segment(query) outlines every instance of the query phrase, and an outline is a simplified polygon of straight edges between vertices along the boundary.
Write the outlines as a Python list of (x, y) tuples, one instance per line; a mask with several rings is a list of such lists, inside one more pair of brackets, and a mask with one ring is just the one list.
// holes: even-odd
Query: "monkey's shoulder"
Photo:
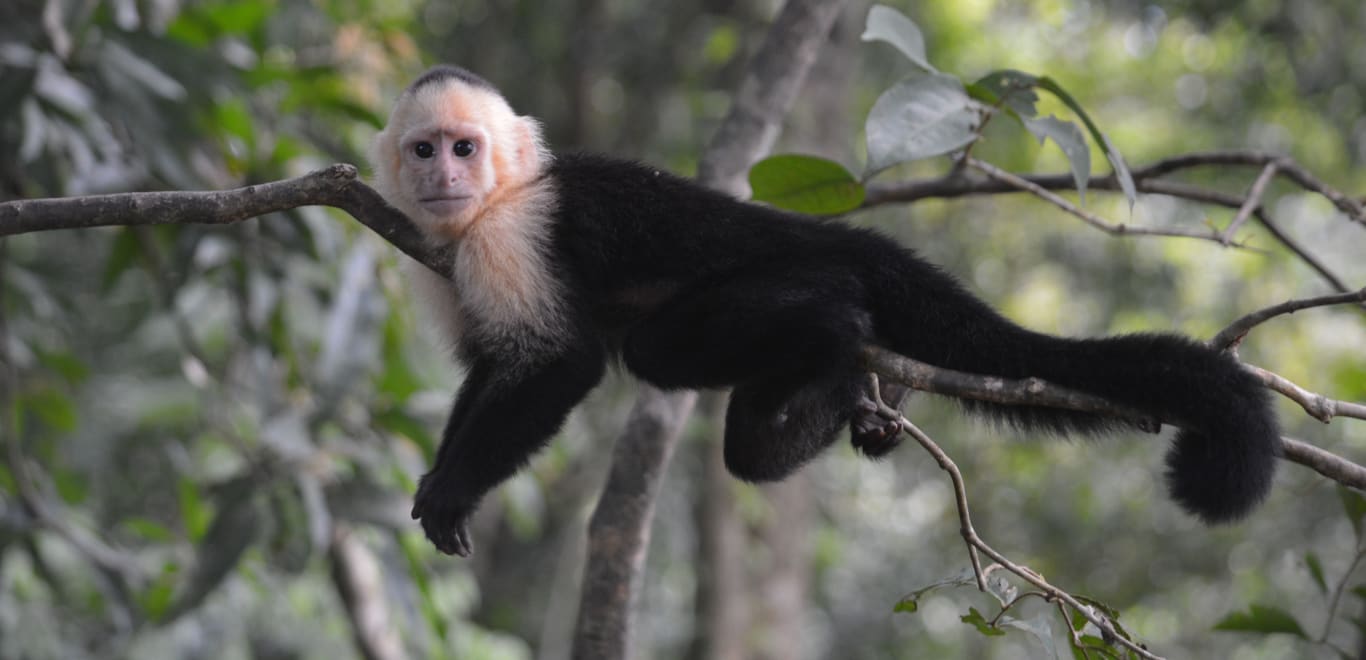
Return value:
[(555, 188), (560, 220), (572, 224), (606, 225), (616, 227), (644, 223), (653, 231), (679, 230), (692, 234), (719, 231), (728, 238), (737, 238), (758, 232), (774, 240), (781, 240), (784, 234), (816, 233), (827, 239), (850, 228), (841, 222), (795, 214), (772, 207), (739, 200), (690, 179), (642, 162), (589, 153), (570, 153), (556, 156), (547, 173)]
[(736, 203), (733, 199), (666, 170), (638, 161), (585, 152), (574, 152), (556, 155), (547, 173), (557, 186), (562, 201), (567, 204), (590, 203), (600, 206), (610, 203), (628, 203), (640, 207), (661, 202), (675, 205), (681, 202), (704, 203)]

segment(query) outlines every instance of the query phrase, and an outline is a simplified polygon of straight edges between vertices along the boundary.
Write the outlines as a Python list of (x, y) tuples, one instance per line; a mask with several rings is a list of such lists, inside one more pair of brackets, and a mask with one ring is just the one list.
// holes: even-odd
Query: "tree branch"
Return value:
[(331, 206), (347, 212), (406, 254), (440, 273), (450, 273), (451, 257), (427, 245), (420, 233), (402, 213), (392, 207), (374, 190), (359, 180), (357, 167), (349, 164), (335, 164), (298, 177), (223, 191), (182, 191), (125, 193), (68, 198), (17, 200), (0, 203), (0, 236), (59, 229), (170, 224), (230, 224), (268, 214), (311, 205)]
[(1120, 631), (1109, 617), (1097, 613), (1095, 609), (1084, 604), (1071, 594), (1050, 584), (1042, 575), (1027, 567), (1015, 563), (986, 543), (976, 532), (971, 523), (965, 483), (961, 473), (952, 459), (931, 438), (902, 415), (898, 421), (904, 431), (911, 435), (934, 459), (941, 468), (949, 473), (961, 524), (961, 532), (973, 562), (974, 571), (980, 591), (987, 591), (986, 574), (977, 558), (978, 551), (988, 556), (1002, 568), (1014, 574), (1044, 592), (1048, 599), (1064, 603), (1097, 627), (1108, 642), (1121, 645), (1137, 656), (1149, 660), (1162, 660), (1158, 656), (1132, 641)]
[(1232, 237), (1250, 216), (1252, 212), (1261, 206), (1265, 191), (1271, 180), (1278, 171), (1278, 165), (1275, 161), (1266, 165), (1250, 189), (1245, 201), (1239, 208), (1233, 220), (1220, 234), (1221, 240), (1226, 247), (1232, 243)]
[(1336, 417), (1347, 417), (1366, 420), (1366, 405), (1332, 399), (1325, 396), (1305, 390), (1282, 376), (1256, 366), (1244, 364), (1244, 368), (1258, 377), (1268, 388), (1281, 394), (1300, 405), (1310, 416), (1326, 424)]
[[(1205, 166), (1245, 166), (1263, 168), (1274, 163), (1277, 172), (1304, 188), (1326, 198), (1352, 221), (1366, 226), (1366, 210), (1361, 203), (1327, 185), (1291, 159), (1274, 154), (1248, 151), (1214, 151), (1185, 154), (1160, 160), (1145, 166), (1132, 169), (1131, 174), (1135, 182), (1155, 181), (1161, 177), (1178, 171)], [(951, 174), (941, 178), (869, 185), (864, 207), (893, 203), (904, 203), (930, 197), (939, 198), (984, 194), (1000, 194), (1020, 191), (1014, 186), (1003, 182), (981, 181)], [(1047, 190), (1069, 190), (1077, 188), (1071, 173), (1028, 175), (1023, 178)], [(1119, 184), (1113, 175), (1091, 176), (1087, 189), (1120, 190)], [(1243, 197), (1232, 196), (1239, 201), (1219, 204), (1237, 209), (1242, 203)], [(1150, 189), (1145, 191), (1185, 197), (1180, 194)]]
[[(1236, 220), (1223, 232), (1141, 228), (1105, 221), (1046, 191), (1075, 190), (1076, 184), (1071, 174), (1016, 175), (993, 168), (982, 170), (989, 175), (984, 179), (965, 176), (959, 167), (943, 177), (890, 183), (875, 183), (868, 186), (863, 209), (894, 203), (909, 203), (923, 199), (1026, 192), (1036, 195), (1112, 235), (1169, 236), (1212, 240), (1224, 245), (1237, 245), (1231, 238), (1245, 212), (1254, 215), (1274, 238), (1315, 271), (1339, 292), (1351, 291), (1340, 277), (1277, 227), (1271, 220), (1260, 200), (1273, 170), (1309, 191), (1322, 195), (1354, 222), (1366, 227), (1366, 211), (1361, 203), (1323, 183), (1291, 159), (1271, 154), (1244, 151), (1194, 152), (1161, 160), (1131, 172), (1139, 192), (1164, 195), (1237, 210)], [(1263, 169), (1248, 195), (1242, 196), (1184, 183), (1164, 180), (1158, 177), (1199, 166), (1255, 166)], [(1121, 188), (1113, 175), (1090, 177), (1088, 189), (1117, 191)]]
[(1018, 175), (1008, 172), (986, 162), (970, 157), (966, 162), (972, 168), (982, 172), (992, 179), (1003, 183), (1021, 191), (1028, 192), (1060, 208), (1066, 212), (1079, 218), (1089, 225), (1112, 235), (1123, 235), (1192, 238), (1214, 241), (1227, 246), (1243, 247), (1228, 240), (1226, 234), (1211, 230), (1197, 231), (1143, 227), (1109, 222), (1061, 197), (1045, 187)]
[(1355, 292), (1305, 299), (1291, 300), (1250, 313), (1236, 320), (1210, 340), (1210, 345), (1221, 350), (1225, 350), (1236, 347), (1247, 334), (1256, 326), (1280, 315), (1291, 314), (1304, 309), (1326, 306), (1366, 302), (1366, 287)]
[[(1103, 398), (1059, 386), (1037, 378), (1011, 379), (971, 374), (937, 367), (873, 346), (864, 348), (865, 366), (874, 373), (917, 390), (951, 396), (1011, 405), (1036, 405), (1068, 409), (1106, 415), (1132, 424), (1136, 427), (1151, 432), (1157, 432), (1160, 421), (1136, 409), (1118, 404)], [(1296, 440), (1282, 438), (1284, 450), (1281, 458), (1306, 466), (1341, 484), (1366, 491), (1366, 468), (1329, 452)]]
[(372, 551), (344, 525), (336, 525), (332, 531), (329, 553), (333, 583), (337, 590), (351, 623), (351, 627), (358, 649), (366, 660), (402, 660), (406, 654), (399, 630), (393, 623), (385, 591), (383, 569)]

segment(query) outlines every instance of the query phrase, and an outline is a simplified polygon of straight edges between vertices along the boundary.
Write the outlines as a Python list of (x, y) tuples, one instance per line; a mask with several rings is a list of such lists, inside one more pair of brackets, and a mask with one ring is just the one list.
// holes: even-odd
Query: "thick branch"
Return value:
[(400, 660), (407, 656), (397, 628), (393, 623), (386, 595), (382, 568), (373, 553), (348, 529), (338, 527), (333, 530), (330, 555), (333, 581), (351, 622), (351, 629), (358, 648), (365, 660)]
[(1366, 405), (1333, 399), (1304, 389), (1280, 375), (1252, 365), (1244, 364), (1246, 369), (1260, 378), (1267, 387), (1300, 405), (1310, 416), (1326, 424), (1336, 417), (1347, 417), (1366, 420)]
[[(865, 364), (870, 370), (886, 378), (918, 390), (957, 397), (1014, 405), (1039, 405), (1101, 414), (1132, 423), (1140, 428), (1156, 432), (1160, 421), (1138, 410), (1099, 397), (1058, 386), (1036, 378), (1010, 379), (970, 374), (937, 367), (872, 346), (864, 349)], [(1284, 437), (1282, 458), (1306, 466), (1339, 483), (1366, 491), (1366, 468), (1324, 450)]]
[(69, 198), (18, 200), (0, 203), (0, 236), (58, 229), (169, 224), (230, 224), (271, 213), (312, 205), (330, 206), (344, 210), (411, 257), (439, 272), (450, 272), (450, 256), (427, 246), (419, 232), (400, 211), (392, 207), (374, 190), (359, 180), (357, 167), (349, 164), (335, 164), (299, 177), (223, 191), (181, 191), (125, 193)]
[(572, 658), (628, 658), (633, 605), (640, 589), (640, 576), (644, 566), (655, 499), (676, 441), (696, 399), (696, 392), (666, 394), (647, 387), (641, 393), (629, 417), (627, 426), (614, 448), (607, 484), (590, 521), (588, 532), (588, 546)]

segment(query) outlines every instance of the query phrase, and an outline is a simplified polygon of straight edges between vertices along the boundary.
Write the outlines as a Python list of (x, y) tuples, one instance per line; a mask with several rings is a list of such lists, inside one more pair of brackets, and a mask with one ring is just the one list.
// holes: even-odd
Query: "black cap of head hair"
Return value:
[(497, 92), (496, 88), (485, 79), (463, 68), (451, 65), (438, 65), (432, 67), (419, 77), (409, 86), (407, 92), (412, 93), (425, 86), (453, 79), (460, 81), (469, 86)]

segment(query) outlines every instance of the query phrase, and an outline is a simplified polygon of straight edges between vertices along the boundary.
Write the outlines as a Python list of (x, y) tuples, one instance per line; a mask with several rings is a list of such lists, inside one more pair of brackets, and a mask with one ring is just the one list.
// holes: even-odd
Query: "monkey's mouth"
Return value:
[(472, 196), (445, 195), (447, 196), (436, 196), (420, 199), (418, 201), (419, 205), (425, 209), (437, 214), (442, 215), (461, 209), (470, 202)]

